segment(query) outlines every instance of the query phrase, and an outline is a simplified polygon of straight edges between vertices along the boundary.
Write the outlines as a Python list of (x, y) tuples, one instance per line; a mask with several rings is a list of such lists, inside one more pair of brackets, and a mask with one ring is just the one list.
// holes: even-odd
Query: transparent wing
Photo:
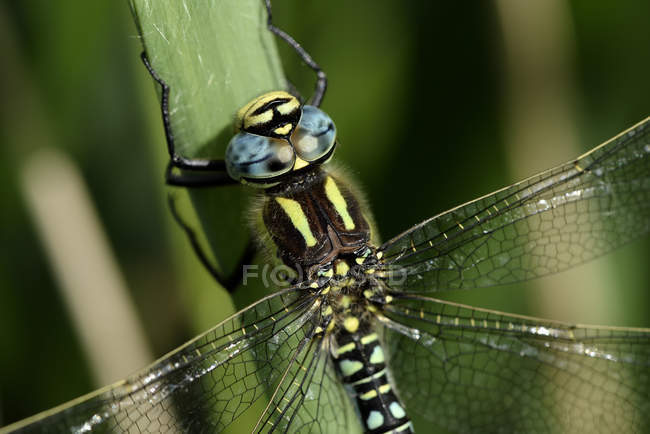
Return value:
[(350, 401), (340, 381), (336, 376), (329, 354), (327, 343), (322, 337), (311, 339), (303, 339), (294, 353), (293, 359), (287, 366), (280, 385), (276, 389), (266, 410), (259, 419), (256, 431), (267, 432), (325, 433), (348, 433), (361, 432), (360, 424), (356, 418)]
[[(322, 357), (309, 357), (306, 351), (312, 351), (315, 342), (312, 338), (318, 303), (315, 295), (298, 287), (291, 287), (264, 298), (226, 320), (207, 332), (174, 351), (130, 379), (101, 390), (7, 428), (10, 433), (15, 429), (24, 432), (83, 432), (90, 430), (101, 432), (218, 432), (250, 409), (253, 415), (247, 419), (251, 430), (260, 413), (269, 414), (264, 408), (270, 397), (274, 397), (274, 409), (285, 406), (275, 401), (287, 388), (289, 378), (298, 379), (293, 373), (298, 369), (308, 381), (301, 379), (311, 394), (339, 393), (340, 390), (319, 390), (324, 382), (324, 370), (317, 370)], [(346, 401), (335, 399), (322, 399), (325, 412), (344, 414)], [(291, 413), (297, 421), (297, 409), (306, 398), (297, 401), (293, 395)], [(285, 423), (273, 431), (286, 432), (291, 424)]]
[(521, 281), (564, 270), (603, 254), (648, 232), (650, 225), (650, 117), (640, 123), (575, 160), (426, 220), (387, 242), (380, 249), (384, 254), (390, 287), (404, 291), (427, 292), (450, 289), (482, 287)]
[[(388, 351), (391, 370), (400, 395), (412, 416), (420, 416), (434, 424), (455, 432), (608, 432), (646, 432), (650, 424), (650, 329), (610, 328), (573, 325), (479, 309), (420, 296), (397, 296), (396, 300), (384, 307), (384, 337)], [(418, 426), (416, 417), (416, 429), (422, 430), (422, 423)]]

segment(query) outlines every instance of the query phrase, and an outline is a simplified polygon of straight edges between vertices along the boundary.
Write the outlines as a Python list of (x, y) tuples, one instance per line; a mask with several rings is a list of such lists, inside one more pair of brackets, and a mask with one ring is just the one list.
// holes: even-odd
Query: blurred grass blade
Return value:
[(32, 217), (59, 283), (61, 291), (89, 359), (98, 384), (103, 385), (112, 383), (131, 373), (136, 369), (150, 363), (153, 359), (133, 305), (129, 298), (126, 284), (113, 256), (85, 185), (75, 165), (62, 153), (52, 149), (36, 151), (25, 163), (21, 175), (21, 185)]

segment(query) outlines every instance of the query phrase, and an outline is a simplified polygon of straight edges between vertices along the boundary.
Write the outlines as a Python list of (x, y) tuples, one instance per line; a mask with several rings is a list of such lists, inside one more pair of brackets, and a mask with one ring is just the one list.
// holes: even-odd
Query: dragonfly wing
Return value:
[(393, 289), (412, 292), (432, 292), (440, 290), (482, 287), (517, 282), (561, 271), (595, 258), (647, 233), (650, 227), (650, 117), (575, 160), (426, 220), (385, 243), (381, 248), (386, 266), (384, 271)]
[(219, 432), (248, 410), (255, 406), (260, 413), (276, 387), (280, 384), (294, 353), (300, 353), (299, 343), (304, 341), (312, 325), (316, 298), (300, 287), (292, 287), (277, 292), (260, 300), (159, 360), (133, 377), (7, 428), (9, 432), (80, 432), (90, 430), (102, 432), (195, 432), (202, 431)]
[(268, 433), (275, 432), (318, 433), (328, 434), (361, 432), (361, 428), (350, 401), (333, 367), (327, 346), (322, 337), (312, 338), (308, 335), (302, 341), (292, 355), (280, 382), (268, 406), (259, 419), (256, 431)]
[(650, 424), (650, 329), (592, 327), (562, 323), (480, 309), (421, 296), (399, 296), (384, 308), (384, 338), (387, 346), (392, 374), (402, 399), (410, 412), (446, 429), (457, 432), (645, 432)]

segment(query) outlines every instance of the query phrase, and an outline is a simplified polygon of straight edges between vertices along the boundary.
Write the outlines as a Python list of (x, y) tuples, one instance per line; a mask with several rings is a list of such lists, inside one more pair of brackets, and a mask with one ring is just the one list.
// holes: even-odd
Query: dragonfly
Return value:
[[(650, 117), (576, 159), (435, 216), (382, 243), (377, 242), (370, 212), (353, 182), (328, 164), (337, 146), (335, 123), (320, 107), (328, 85), (324, 71), (294, 39), (273, 25), (268, 0), (269, 30), (291, 46), (317, 76), (315, 93), (306, 105), (290, 92), (280, 90), (259, 96), (240, 110), (225, 160), (188, 159), (178, 154), (169, 117), (169, 87), (142, 56), (155, 81), (163, 88), (161, 103), (170, 159), (166, 182), (185, 187), (230, 185), (238, 182), (258, 188), (257, 211), (253, 229), (267, 253), (283, 271), (286, 284), (125, 380), (2, 430), (6, 432), (162, 432), (166, 431), (219, 432), (241, 423), (254, 432), (423, 432), (431, 424), (455, 432), (598, 432), (645, 431), (650, 423), (650, 329), (585, 326), (516, 315), (454, 303), (434, 297), (439, 291), (480, 288), (518, 282), (564, 271), (613, 250), (647, 233), (650, 226)], [(192, 229), (175, 214), (201, 261), (225, 288), (235, 291), (250, 258), (245, 254), (235, 276), (224, 276), (210, 264)]]

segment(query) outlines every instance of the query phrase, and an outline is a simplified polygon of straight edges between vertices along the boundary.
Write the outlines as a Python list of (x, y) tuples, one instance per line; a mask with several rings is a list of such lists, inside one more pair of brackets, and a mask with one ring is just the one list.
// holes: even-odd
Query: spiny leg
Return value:
[(320, 107), (323, 98), (327, 87), (327, 77), (325, 73), (306, 50), (291, 36), (277, 27), (272, 23), (272, 15), (271, 0), (265, 0), (265, 4), (267, 11), (267, 26), (270, 32), (271, 32), (286, 42), (289, 46), (293, 48), (303, 61), (316, 73), (317, 79), (314, 95), (311, 97), (310, 105)]
[(177, 153), (175, 147), (175, 141), (170, 121), (169, 102), (170, 88), (164, 80), (158, 75), (149, 62), (146, 52), (141, 52), (141, 58), (145, 66), (152, 77), (161, 87), (162, 91), (161, 100), (161, 111), (171, 165), (180, 169), (202, 171), (222, 172), (226, 174), (226, 166), (224, 160), (199, 159), (192, 159), (184, 157)]
[(224, 276), (210, 261), (206, 253), (201, 246), (198, 240), (195, 232), (182, 218), (176, 207), (175, 199), (172, 195), (168, 195), (168, 204), (171, 212), (174, 219), (184, 232), (200, 262), (219, 284), (225, 288), (229, 293), (233, 293), (242, 281), (243, 275), (243, 266), (251, 263), (254, 257), (256, 250), (253, 241), (249, 240), (244, 253), (239, 262), (230, 275)]
[(166, 169), (165, 176), (167, 185), (191, 188), (210, 187), (233, 185), (237, 184), (237, 182), (229, 176), (227, 172), (223, 171), (217, 172), (180, 172), (174, 171), (174, 164), (170, 161)]

